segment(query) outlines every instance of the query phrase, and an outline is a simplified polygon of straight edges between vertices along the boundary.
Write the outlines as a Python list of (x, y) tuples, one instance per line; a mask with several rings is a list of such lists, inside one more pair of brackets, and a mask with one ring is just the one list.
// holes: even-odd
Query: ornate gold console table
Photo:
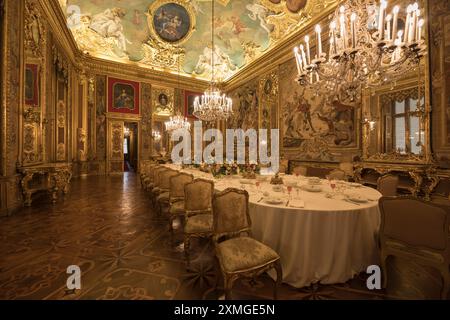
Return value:
[(69, 186), (72, 176), (72, 165), (68, 163), (50, 163), (39, 165), (19, 168), (18, 170), (23, 176), (21, 181), (21, 185), (25, 203), (26, 206), (31, 206), (33, 194), (39, 191), (48, 191), (52, 196), (52, 202), (55, 204), (58, 198), (58, 193), (62, 191), (66, 195), (69, 190)]
[(430, 194), (433, 192), (440, 180), (436, 167), (429, 164), (406, 164), (392, 163), (370, 162), (361, 162), (355, 163), (354, 170), (354, 174), (355, 180), (362, 183), (376, 185), (378, 177), (388, 174), (393, 174), (398, 175), (400, 179), (399, 186), (400, 189), (406, 190), (414, 196), (418, 196), (419, 193), (423, 193), (425, 199), (430, 200)]

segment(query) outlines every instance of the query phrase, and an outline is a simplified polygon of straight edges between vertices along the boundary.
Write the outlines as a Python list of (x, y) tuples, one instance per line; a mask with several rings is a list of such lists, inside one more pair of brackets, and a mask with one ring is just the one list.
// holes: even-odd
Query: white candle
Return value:
[(343, 49), (344, 51), (347, 47), (347, 40), (345, 20), (345, 16), (344, 11), (345, 13), (345, 8), (346, 7), (342, 6), (340, 8), (341, 15), (340, 13), (340, 36), (342, 40), (343, 44), (342, 50)]
[(387, 40), (385, 41), (389, 41), (393, 40), (391, 38), (391, 25), (392, 15), (390, 14), (386, 16), (387, 31), (385, 39)]
[(417, 41), (420, 42), (422, 38), (422, 31), (424, 24), (424, 19), (420, 19), (418, 23), (418, 30), (417, 37)]
[(410, 21), (410, 26), (408, 31), (409, 33), (408, 38), (408, 42), (410, 43), (414, 41), (414, 39), (416, 31), (416, 25), (417, 15), (418, 5), (419, 4), (415, 3), (412, 8), (412, 17)]
[(410, 25), (411, 17), (412, 7), (414, 6), (410, 5), (407, 8), (407, 16), (405, 24), (404, 41), (402, 42), (408, 42), (409, 29)]
[(310, 46), (309, 41), (310, 39), (308, 35), (305, 36), (306, 49), (307, 59), (308, 65), (311, 64)]
[(307, 61), (305, 55), (304, 46), (302, 45), (300, 45), (301, 55), (302, 55), (303, 63), (306, 66), (304, 67), (308, 66)]
[(322, 48), (321, 33), (321, 29), (320, 25), (316, 25), (315, 30), (315, 31), (317, 35), (317, 42), (318, 54), (318, 58), (320, 58), (322, 54)]
[(351, 16), (351, 28), (352, 44), (352, 48), (356, 48), (356, 16), (357, 18), (356, 13), (352, 13)]
[(392, 38), (394, 38), (397, 33), (398, 23), (398, 15), (400, 8), (399, 6), (395, 6), (393, 9), (393, 23), (392, 34)]
[(383, 40), (384, 36), (384, 28), (385, 28), (384, 24), (385, 14), (385, 10), (387, 7), (387, 1), (383, 0), (381, 0), (379, 14), (378, 28), (379, 36), (379, 40)]
[(330, 42), (329, 55), (329, 59), (331, 62), (332, 57), (334, 54), (333, 50), (334, 46), (334, 42), (333, 37), (330, 37)]
[(295, 47), (294, 50), (295, 57), (298, 73), (299, 74), (303, 73), (301, 72), (301, 68), (300, 64), (301, 62), (298, 52), (298, 47)]
[(416, 12), (416, 23), (415, 36), (414, 34), (415, 41), (419, 41), (420, 40), (418, 34), (419, 36), (419, 22), (421, 19), (420, 20), (421, 13), (420, 9), (417, 9)]
[(336, 40), (336, 23), (337, 22), (333, 21), (332, 22), (330, 25), (331, 33), (332, 33), (330, 41), (332, 40), (333, 46), (333, 54), (337, 54), (337, 50), (336, 45), (337, 45)]

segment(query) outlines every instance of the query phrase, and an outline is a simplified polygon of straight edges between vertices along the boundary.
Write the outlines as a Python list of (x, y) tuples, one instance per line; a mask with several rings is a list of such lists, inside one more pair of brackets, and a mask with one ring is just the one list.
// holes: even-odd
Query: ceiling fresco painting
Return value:
[(307, 23), (315, 15), (322, 12), (324, 8), (334, 4), (336, 0), (313, 1), (309, 0), (216, 0), (214, 23), (215, 47), (211, 46), (211, 18), (212, 0), (60, 0), (63, 11), (66, 13), (68, 25), (80, 49), (84, 52), (97, 57), (128, 63), (133, 63), (159, 70), (176, 72), (179, 66), (181, 72), (201, 79), (210, 80), (213, 68), (217, 80), (224, 81)]

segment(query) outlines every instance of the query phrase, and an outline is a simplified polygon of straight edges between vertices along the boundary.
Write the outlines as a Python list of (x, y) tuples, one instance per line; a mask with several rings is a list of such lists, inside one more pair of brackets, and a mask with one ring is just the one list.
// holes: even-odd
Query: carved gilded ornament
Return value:
[(25, 49), (30, 51), (34, 56), (39, 57), (44, 57), (43, 51), (45, 47), (46, 41), (46, 32), (41, 15), (37, 7), (37, 0), (26, 0), (25, 3), (24, 28)]
[(159, 116), (168, 116), (173, 115), (174, 111), (175, 92), (173, 88), (163, 88), (153, 87), (151, 97), (152, 95), (152, 104), (153, 114)]

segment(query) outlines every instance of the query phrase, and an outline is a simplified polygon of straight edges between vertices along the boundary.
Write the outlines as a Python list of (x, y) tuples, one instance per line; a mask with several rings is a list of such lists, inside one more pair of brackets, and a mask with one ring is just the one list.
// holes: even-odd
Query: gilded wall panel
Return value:
[(434, 150), (437, 160), (446, 167), (450, 166), (450, 64), (450, 0), (430, 0), (429, 5), (430, 19), (430, 53), (431, 57), (430, 74), (430, 78), (432, 82), (432, 91), (433, 113), (432, 117), (433, 125), (433, 131), (432, 135)]
[(152, 130), (152, 102), (151, 98), (152, 94), (151, 89), (151, 85), (147, 83), (141, 83), (141, 96), (142, 94), (141, 105), (142, 110), (141, 113), (142, 117), (141, 122), (141, 142), (140, 140), (141, 149), (139, 154), (141, 159), (149, 159), (151, 155)]
[(106, 77), (99, 74), (96, 78), (96, 129), (96, 159), (102, 161), (106, 160)]
[(0, 171), (2, 176), (7, 177), (1, 180), (1, 215), (9, 213), (8, 211), (19, 206), (21, 199), (21, 195), (17, 181), (16, 167), (19, 151), (19, 130), (18, 123), (20, 106), (22, 102), (22, 89), (20, 85), (22, 82), (22, 59), (23, 39), (22, 32), (23, 0), (8, 1), (4, 15), (2, 30), (5, 29), (6, 38), (2, 39), (1, 56), (2, 60), (1, 75), (2, 89), (1, 100), (1, 140), (2, 144), (1, 155), (2, 158)]

